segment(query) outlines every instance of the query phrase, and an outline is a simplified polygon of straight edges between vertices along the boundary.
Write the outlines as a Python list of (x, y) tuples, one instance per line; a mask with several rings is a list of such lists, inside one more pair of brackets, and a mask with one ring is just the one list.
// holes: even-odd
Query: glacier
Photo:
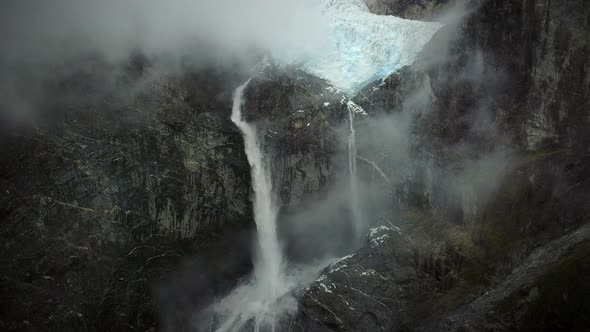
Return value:
[(384, 79), (402, 67), (412, 64), (416, 56), (437, 31), (443, 26), (439, 23), (408, 20), (392, 16), (385, 16), (372, 14), (363, 0), (323, 0), (321, 7), (322, 15), (327, 20), (328, 28), (328, 35), (322, 52), (311, 53), (296, 59), (289, 59), (289, 62), (296, 63), (304, 70), (327, 81), (350, 96), (354, 96), (357, 92), (371, 82)]

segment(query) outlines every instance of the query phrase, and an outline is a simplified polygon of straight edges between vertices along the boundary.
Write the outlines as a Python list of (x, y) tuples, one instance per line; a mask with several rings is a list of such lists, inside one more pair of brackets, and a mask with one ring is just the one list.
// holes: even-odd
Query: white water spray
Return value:
[(263, 155), (255, 126), (248, 123), (243, 119), (242, 111), (243, 103), (243, 93), (250, 80), (248, 81), (236, 89), (234, 94), (231, 120), (236, 124), (243, 134), (246, 155), (251, 168), (251, 174), (252, 186), (254, 194), (252, 198), (254, 209), (254, 216), (257, 228), (256, 256), (254, 262), (254, 272), (250, 282), (237, 288), (227, 297), (217, 304), (215, 310), (221, 317), (222, 321), (217, 331), (221, 332), (230, 331), (239, 331), (251, 328), (255, 331), (266, 330), (274, 331), (277, 316), (297, 305), (286, 295), (291, 288), (291, 283), (287, 281), (284, 271), (282, 252), (278, 239), (276, 225), (277, 212), (272, 194), (272, 184), (267, 164)]

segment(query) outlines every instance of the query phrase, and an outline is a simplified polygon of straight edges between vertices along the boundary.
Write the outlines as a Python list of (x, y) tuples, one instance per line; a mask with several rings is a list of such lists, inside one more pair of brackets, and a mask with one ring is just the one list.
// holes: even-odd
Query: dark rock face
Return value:
[[(580, 270), (586, 270), (588, 266), (588, 258), (584, 257), (588, 251), (588, 241), (590, 237), (590, 225), (585, 225), (579, 229), (563, 236), (537, 249), (529, 256), (500, 284), (466, 305), (451, 313), (443, 319), (424, 324), (417, 330), (422, 331), (440, 330), (445, 331), (508, 331), (516, 329), (522, 330), (552, 328), (558, 329), (567, 327), (574, 328), (587, 327), (588, 320), (586, 315), (570, 317), (562, 314), (568, 310), (553, 310), (547, 309), (556, 303), (542, 302), (550, 299), (553, 291), (563, 296), (564, 305), (571, 305), (578, 304), (580, 312), (587, 312), (588, 306), (586, 301), (577, 299), (577, 294), (571, 292), (571, 285), (561, 284), (571, 278), (571, 265), (575, 263), (580, 264)], [(579, 290), (585, 296), (588, 292), (588, 288), (581, 283), (579, 279), (572, 278)], [(552, 317), (535, 316), (542, 313), (542, 310), (547, 310)], [(561, 291), (548, 288), (557, 286)], [(543, 321), (547, 325), (539, 324), (538, 320)], [(568, 304), (567, 295), (572, 297)], [(540, 299), (540, 291), (544, 299)], [(554, 283), (549, 287), (549, 281)]]
[(365, 0), (365, 2), (372, 13), (383, 15), (392, 15), (408, 19), (429, 21), (433, 19), (443, 11), (452, 7), (467, 2), (462, 0)]
[[(359, 140), (372, 128), (369, 120), (394, 114), (410, 114), (408, 178), (396, 179), (401, 162), (387, 153), (392, 142), (359, 151), (359, 177), (381, 186), (378, 195), (395, 197), (386, 208), (375, 212), (394, 225), (374, 229), (365, 247), (328, 267), (314, 284), (299, 293), (300, 311), (289, 323), (291, 330), (320, 331), (348, 330), (371, 331), (585, 330), (589, 324), (588, 285), (583, 276), (590, 272), (588, 254), (590, 203), (590, 114), (590, 3), (582, 0), (464, 1), (467, 16), (437, 32), (416, 63), (361, 91), (353, 100), (370, 115), (357, 126)], [(250, 177), (241, 136), (229, 118), (234, 76), (213, 71), (193, 75), (162, 77), (139, 63), (123, 70), (92, 62), (85, 70), (57, 79), (43, 103), (50, 116), (35, 127), (13, 128), (3, 123), (0, 148), (0, 218), (4, 254), (0, 272), (0, 329), (76, 331), (149, 330), (190, 331), (194, 312), (233, 287), (249, 270), (252, 215), (249, 201)], [(269, 66), (252, 80), (246, 91), (246, 119), (256, 122), (269, 156), (275, 190), (281, 206), (280, 226), (291, 259), (314, 257), (315, 252), (351, 248), (347, 237), (331, 231), (350, 227), (348, 206), (338, 206), (331, 229), (314, 227), (320, 223), (301, 212), (327, 196), (347, 166), (343, 142), (350, 100), (325, 82), (300, 71)], [(515, 153), (484, 198), (452, 193), (445, 178), (460, 172), (466, 162), (505, 149)], [(372, 0), (367, 3), (374, 12), (428, 21), (461, 1)], [(117, 77), (110, 85), (102, 83), (103, 77)], [(324, 244), (340, 243), (341, 248), (320, 247)], [(430, 164), (440, 173), (428, 174)]]
[[(339, 271), (326, 272), (320, 280), (329, 281), (325, 288), (318, 283), (305, 292), (301, 299), (300, 327), (313, 330), (386, 330), (463, 331), (531, 329), (571, 329), (582, 326), (589, 311), (586, 301), (572, 294), (572, 289), (588, 289), (575, 274), (588, 266), (585, 258), (590, 196), (588, 158), (588, 60), (589, 6), (581, 1), (554, 2), (536, 1), (511, 2), (491, 1), (471, 2), (464, 20), (440, 31), (413, 65), (362, 91), (354, 100), (371, 115), (413, 111), (407, 104), (416, 90), (424, 90), (433, 96), (433, 102), (418, 106), (430, 111), (418, 113), (411, 131), (416, 138), (411, 155), (416, 167), (411, 180), (402, 186), (401, 214), (411, 219), (415, 226), (401, 226), (413, 237), (418, 259), (406, 266), (418, 276), (409, 284), (431, 290), (427, 296), (407, 291), (404, 283), (388, 276), (372, 284), (357, 277), (356, 271), (399, 264), (391, 255), (366, 254), (366, 247), (335, 266), (348, 265), (341, 270), (349, 275), (339, 278)], [(470, 158), (487, 154), (499, 149), (509, 149), (517, 154), (499, 177), (497, 187), (473, 209), (468, 209), (461, 197), (454, 197), (445, 185), (444, 174), (452, 174)], [(566, 309), (549, 309), (559, 294), (579, 307), (582, 313), (574, 315)], [(377, 151), (359, 151), (370, 154), (387, 174), (396, 163)], [(425, 175), (425, 160), (444, 171), (436, 175), (434, 184)], [(360, 300), (351, 289), (362, 289), (369, 300)], [(389, 300), (401, 297), (401, 311)], [(393, 273), (399, 266), (379, 273)], [(399, 193), (398, 183), (390, 190)], [(349, 309), (360, 303), (360, 310)]]
[[(588, 199), (588, 184), (581, 179), (587, 177), (589, 170), (586, 166), (589, 122), (586, 118), (589, 74), (586, 68), (590, 60), (590, 50), (587, 43), (589, 6), (584, 3), (572, 1), (565, 3), (530, 1), (509, 4), (499, 1), (487, 1), (480, 4), (475, 12), (467, 17), (461, 29), (463, 37), (451, 44), (450, 57), (439, 58), (440, 50), (435, 39), (427, 53), (423, 61), (436, 64), (429, 69), (430, 84), (437, 100), (437, 106), (429, 121), (422, 122), (422, 130), (425, 134), (425, 146), (432, 145), (437, 147), (441, 159), (446, 158), (439, 152), (458, 144), (470, 144), (475, 151), (481, 151), (500, 144), (511, 146), (527, 156), (520, 166), (526, 166), (521, 175), (528, 178), (528, 187), (533, 196), (529, 203), (536, 214), (529, 219), (544, 224), (535, 228), (552, 228), (544, 222), (549, 214), (556, 222), (556, 228), (566, 229), (584, 222), (588, 215), (587, 205), (578, 198)], [(497, 130), (483, 132), (473, 120), (482, 109), (491, 114)], [(559, 217), (554, 213), (560, 211), (577, 211), (565, 217)], [(572, 34), (563, 35), (556, 27), (567, 28)], [(564, 10), (573, 10), (575, 14), (564, 16)], [(505, 23), (501, 25), (495, 24), (501, 16)], [(552, 202), (548, 204), (535, 205), (535, 201)], [(568, 192), (564, 191), (565, 187), (578, 189)], [(568, 44), (567, 50), (562, 49), (561, 43)], [(562, 63), (561, 71), (553, 66)], [(565, 204), (563, 196), (569, 197)], [(505, 207), (497, 210), (505, 212)]]
[[(418, 118), (412, 128), (416, 141), (413, 150), (413, 158), (427, 160), (443, 168), (452, 169), (467, 159), (506, 148), (522, 155), (513, 178), (536, 197), (528, 198), (528, 204), (551, 201), (551, 205), (534, 206), (535, 214), (532, 219), (544, 224), (546, 219), (554, 219), (563, 229), (583, 223), (589, 212), (580, 197), (588, 198), (587, 184), (582, 179), (588, 176), (587, 159), (588, 128), (590, 124), (587, 118), (589, 73), (586, 69), (590, 56), (587, 40), (588, 34), (588, 5), (573, 1), (565, 3), (527, 1), (507, 4), (501, 1), (485, 1), (480, 3), (472, 3), (467, 16), (458, 23), (448, 25), (435, 35), (414, 65), (401, 70), (381, 83), (367, 87), (354, 99), (371, 114), (394, 112), (415, 112), (406, 104), (413, 99), (412, 93), (423, 90), (432, 95), (433, 103), (419, 104), (418, 108), (429, 110), (415, 113)], [(449, 199), (443, 187), (441, 196), (432, 191), (429, 196), (413, 200), (426, 200), (431, 206), (452, 212), (463, 209), (457, 202), (436, 202), (437, 196)], [(428, 187), (418, 164), (413, 187)], [(377, 161), (386, 168), (395, 167), (386, 159)], [(568, 211), (568, 217), (559, 217), (555, 211)], [(576, 13), (566, 16), (563, 12), (571, 10)], [(498, 208), (500, 214), (507, 212), (504, 207)], [(559, 25), (569, 33), (558, 32)], [(564, 188), (578, 188), (572, 192)], [(468, 211), (458, 211), (466, 216)], [(437, 184), (429, 184), (436, 189)]]
[[(246, 237), (252, 223), (249, 195), (249, 167), (244, 156), (241, 136), (229, 119), (231, 93), (217, 94), (225, 88), (224, 78), (208, 72), (205, 76), (152, 78), (148, 70), (111, 68), (97, 63), (88, 71), (63, 78), (53, 91), (45, 106), (54, 117), (48, 125), (32, 128), (4, 130), (2, 139), (0, 172), (3, 260), (1, 273), (2, 305), (0, 324), (2, 330), (61, 330), (66, 331), (148, 329), (157, 327), (158, 312), (150, 290), (182, 261), (199, 253), (206, 253), (208, 246), (221, 236), (237, 239), (216, 250), (228, 250), (243, 254), (238, 263), (224, 271), (231, 280), (249, 269), (249, 245), (238, 239)], [(114, 87), (104, 86), (103, 76), (118, 77)], [(201, 295), (211, 293), (206, 288)]]
[[(527, 313), (538, 309), (532, 305), (545, 307), (553, 304), (539, 302), (539, 287), (551, 297), (547, 283), (558, 277), (565, 279), (570, 276), (554, 276), (556, 269), (571, 268), (572, 260), (587, 265), (587, 257), (582, 256), (587, 252), (587, 242), (590, 238), (590, 227), (586, 226), (563, 236), (536, 250), (515, 269), (503, 282), (466, 305), (451, 313), (442, 320), (434, 319), (422, 322), (416, 318), (421, 314), (417, 309), (422, 302), (432, 301), (432, 290), (441, 289), (434, 270), (429, 273), (418, 267), (419, 255), (415, 242), (399, 229), (382, 226), (371, 231), (367, 245), (354, 254), (344, 257), (327, 268), (313, 285), (306, 289), (301, 296), (301, 311), (291, 324), (290, 330), (321, 331), (343, 330), (366, 331), (382, 330), (387, 331), (413, 330), (424, 331), (452, 331), (511, 330), (515, 327), (528, 328)], [(582, 317), (570, 322), (557, 320), (552, 323), (575, 326), (585, 322), (586, 318)], [(553, 284), (558, 287), (567, 289), (567, 285)], [(582, 300), (581, 306), (588, 307)]]
[[(426, 73), (415, 70), (411, 67), (404, 67), (381, 82), (376, 82), (367, 86), (359, 92), (355, 99), (358, 104), (366, 110), (370, 110), (372, 116), (379, 115), (384, 113), (399, 112), (401, 111), (412, 112), (412, 109), (408, 110), (408, 96), (419, 91), (426, 90), (426, 93), (432, 94), (430, 86), (429, 77)], [(428, 104), (426, 105), (413, 105), (414, 107), (418, 106), (425, 109), (432, 108), (434, 105)]]
[(249, 121), (256, 121), (269, 153), (274, 158), (270, 162), (275, 188), (280, 196), (280, 201), (284, 208), (299, 208), (305, 196), (318, 191), (327, 184), (334, 172), (330, 160), (338, 148), (338, 142), (335, 131), (347, 115), (346, 106), (347, 98), (324, 81), (299, 70), (281, 70), (270, 66), (264, 72), (253, 79), (247, 89), (246, 96), (245, 115)]
[[(348, 97), (323, 80), (296, 69), (281, 69), (271, 65), (253, 78), (246, 90), (245, 116), (251, 121), (256, 122), (267, 155), (272, 157), (269, 161), (274, 190), (280, 207), (278, 226), (289, 256), (293, 260), (304, 260), (324, 254), (328, 251), (347, 252), (351, 234), (350, 211), (338, 198), (335, 203), (327, 202), (334, 193), (335, 188), (343, 178), (348, 182), (348, 168), (346, 138), (348, 134)], [(341, 241), (323, 241), (322, 237), (328, 232)]]

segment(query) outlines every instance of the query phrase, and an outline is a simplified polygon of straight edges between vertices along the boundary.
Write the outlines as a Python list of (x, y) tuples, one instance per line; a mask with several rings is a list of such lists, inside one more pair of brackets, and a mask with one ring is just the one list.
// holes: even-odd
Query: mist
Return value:
[[(458, 223), (473, 223), (494, 194), (512, 162), (518, 160), (518, 155), (502, 138), (502, 132), (496, 125), (496, 116), (488, 98), (482, 98), (469, 113), (457, 119), (465, 128), (465, 138), (452, 143), (443, 151), (436, 149), (444, 138), (424, 124), (442, 125), (453, 120), (456, 114), (441, 114), (441, 106), (437, 104), (436, 92), (428, 75), (408, 76), (402, 73), (406, 68), (397, 73), (414, 85), (406, 88), (397, 105), (368, 111), (368, 116), (355, 116), (359, 202), (362, 212), (362, 232), (366, 233), (374, 226), (405, 224), (404, 211), (418, 209), (432, 212), (441, 219), (455, 218)], [(330, 185), (302, 202), (302, 207), (291, 209), (280, 217), (279, 226), (290, 260), (308, 262), (346, 255), (366, 243), (366, 236), (356, 237), (352, 224), (352, 212), (350, 208), (350, 175), (347, 168), (347, 139), (350, 131), (347, 120), (334, 129), (339, 143), (338, 152), (331, 157), (334, 175)], [(435, 19), (447, 24), (426, 47), (412, 66), (418, 73), (427, 73), (440, 65), (454, 61), (449, 51), (458, 35), (463, 17), (475, 9), (459, 1)], [(467, 63), (452, 79), (459, 84), (468, 84), (480, 95), (494, 95), (507, 78), (505, 74), (494, 70), (490, 64), (493, 60), (485, 57), (480, 50), (474, 50), (466, 59)], [(375, 82), (366, 91), (382, 88), (380, 82)], [(362, 92), (354, 98), (361, 101), (365, 98)]]
[(45, 111), (42, 105), (52, 86), (74, 74), (100, 71), (104, 79), (104, 89), (110, 89), (115, 81), (125, 74), (126, 66), (139, 57), (150, 64), (153, 74), (129, 89), (141, 90), (149, 80), (169, 74), (179, 74), (215, 67), (230, 68), (237, 75), (250, 72), (252, 68), (263, 56), (278, 53), (295, 58), (321, 51), (326, 29), (321, 17), (319, 2), (308, 0), (303, 1), (285, 0), (254, 0), (250, 1), (230, 0), (174, 0), (170, 1), (138, 0), (119, 1), (115, 0), (93, 1), (59, 0), (53, 1), (25, 0), (4, 2), (0, 7), (0, 69), (3, 74), (0, 80), (0, 118), (11, 123), (28, 123), (38, 121), (40, 113)]
[[(237, 72), (247, 71), (265, 55), (287, 55), (289, 59), (323, 52), (328, 30), (320, 9), (321, 1), (303, 0), (191, 0), (158, 1), (154, 0), (106, 0), (98, 2), (67, 0), (51, 1), (25, 1), (5, 6), (0, 17), (0, 44), (5, 51), (0, 56), (0, 68), (5, 74), (0, 80), (0, 90), (4, 97), (0, 102), (0, 111), (10, 118), (34, 116), (39, 106), (36, 101), (47, 97), (47, 84), (88, 67), (88, 58), (100, 64), (99, 88), (109, 92), (118, 88), (116, 82), (132, 58), (139, 55), (152, 64), (151, 71), (139, 81), (125, 87), (123, 94), (144, 90), (152, 81), (170, 73), (182, 73), (214, 66), (229, 66)], [(426, 78), (403, 97), (400, 107), (355, 117), (358, 196), (362, 227), (355, 230), (350, 205), (350, 174), (347, 160), (350, 123), (345, 121), (335, 129), (340, 145), (336, 154), (331, 157), (336, 166), (331, 184), (321, 192), (305, 199), (299, 207), (279, 216), (278, 227), (290, 269), (300, 269), (288, 283), (287, 290), (305, 287), (329, 261), (352, 252), (365, 244), (364, 234), (372, 227), (384, 224), (399, 224), (403, 222), (400, 211), (416, 203), (415, 192), (425, 205), (442, 210), (457, 204), (465, 214), (474, 215), (493, 193), (505, 167), (512, 158), (511, 151), (500, 143), (488, 149), (459, 141), (449, 149), (460, 157), (454, 162), (444, 166), (436, 162), (432, 152), (421, 147), (420, 120), (437, 112), (436, 99), (430, 79)], [(466, 11), (462, 6), (443, 15), (442, 22), (450, 21), (445, 30), (435, 36), (439, 50), (434, 58), (422, 58), (416, 67), (426, 71), (448, 60), (447, 49), (457, 28), (455, 24)], [(194, 303), (191, 297), (170, 298), (167, 293), (172, 288), (177, 295), (185, 291), (163, 285), (158, 288), (164, 319), (175, 314), (167, 312), (183, 307), (182, 315), (190, 316), (209, 313), (195, 310), (210, 307), (211, 303)], [(486, 68), (482, 54), (476, 51), (469, 59), (469, 65), (457, 77), (483, 89), (498, 83), (502, 78)], [(262, 287), (249, 287), (248, 280), (238, 280), (238, 292), (229, 296), (227, 302), (214, 303), (218, 310), (231, 312), (252, 303), (252, 292), (259, 293)], [(484, 102), (473, 117), (463, 119), (472, 133), (488, 138), (495, 134), (494, 117)], [(197, 293), (205, 291), (224, 267), (212, 267), (203, 280), (192, 281), (193, 274), (206, 274), (193, 266), (176, 281)], [(285, 297), (286, 301), (275, 311), (293, 313), (298, 308), (293, 298)], [(201, 265), (212, 264), (212, 260), (202, 260)], [(172, 330), (174, 325), (172, 320), (165, 328)], [(241, 261), (245, 257), (227, 259)]]
[(4, 60), (63, 61), (76, 56), (91, 54), (98, 54), (111, 61), (124, 60), (135, 51), (150, 56), (172, 57), (179, 60), (182, 56), (198, 59), (222, 56), (227, 58), (246, 56), (255, 48), (271, 52), (288, 48), (302, 52), (311, 51), (321, 45), (322, 23), (317, 2), (285, 0), (254, 0), (250, 1), (228, 0), (209, 1), (205, 0), (175, 0), (169, 1), (147, 0), (118, 1), (114, 0), (92, 1), (59, 0), (50, 2), (27, 0), (4, 5), (2, 12), (1, 33)]
[[(350, 132), (350, 122), (343, 115), (343, 122), (332, 128), (337, 138), (337, 152), (330, 156), (333, 169), (329, 185), (303, 199), (296, 207), (286, 207), (279, 213), (277, 223), (280, 241), (285, 253), (286, 266), (297, 267), (306, 273), (291, 273), (288, 290), (295, 291), (311, 283), (321, 269), (338, 258), (350, 254), (367, 243), (366, 233), (372, 228), (381, 225), (404, 225), (404, 210), (410, 210), (419, 205), (421, 209), (432, 211), (442, 219), (449, 210), (461, 209), (460, 223), (472, 221), (494, 192), (506, 168), (514, 157), (511, 150), (500, 142), (489, 147), (470, 142), (460, 141), (450, 145), (450, 152), (458, 156), (453, 162), (441, 163), (433, 150), (425, 147), (424, 140), (430, 139), (428, 129), (420, 126), (423, 120), (438, 115), (436, 93), (427, 74), (415, 80), (419, 83), (407, 90), (398, 106), (372, 112), (365, 116), (357, 114), (354, 121), (356, 135), (358, 200), (362, 226), (357, 230), (351, 206), (351, 188), (347, 142)], [(233, 292), (200, 313), (198, 326), (204, 326), (210, 323), (211, 312), (233, 312), (237, 309), (249, 318), (248, 305), (261, 291), (248, 280), (241, 280)], [(463, 5), (444, 13), (442, 21), (450, 21), (435, 43), (440, 49), (433, 58), (421, 57), (413, 67), (425, 72), (449, 60), (447, 50), (459, 28), (458, 20), (466, 11)], [(468, 58), (468, 65), (456, 76), (478, 88), (485, 89), (499, 83), (503, 78), (488, 69), (481, 53), (476, 51)], [(476, 112), (462, 120), (473, 135), (490, 139), (496, 134), (494, 118), (487, 104), (475, 105)], [(296, 313), (297, 307), (289, 294), (274, 303), (273, 314), (290, 315)], [(265, 151), (272, 158), (273, 151)]]

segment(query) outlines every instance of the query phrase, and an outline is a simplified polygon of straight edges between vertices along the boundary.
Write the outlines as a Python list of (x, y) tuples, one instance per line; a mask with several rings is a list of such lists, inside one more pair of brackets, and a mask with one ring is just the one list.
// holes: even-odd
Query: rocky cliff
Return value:
[[(247, 235), (253, 225), (249, 197), (249, 167), (244, 155), (241, 135), (229, 120), (231, 89), (222, 73), (214, 71), (191, 76), (160, 76), (149, 64), (132, 62), (124, 68), (114, 68), (99, 62), (85, 61), (86, 66), (70, 75), (56, 78), (46, 99), (41, 101), (51, 118), (34, 127), (6, 129), (2, 135), (1, 202), (3, 255), (2, 272), (2, 315), (0, 322), (3, 330), (145, 330), (156, 327), (159, 315), (152, 289), (171, 276), (169, 271), (193, 260), (200, 262), (200, 278), (215, 278), (215, 284), (206, 284), (212, 280), (199, 281), (193, 295), (203, 297), (223, 284), (222, 272), (231, 280), (248, 271), (250, 246)], [(234, 252), (234, 265), (211, 261), (202, 257), (210, 250)], [(111, 86), (105, 84), (104, 77), (114, 78)]]
[[(434, 37), (414, 65), (359, 93), (356, 101), (371, 115), (393, 112), (410, 113), (413, 118), (410, 128), (417, 141), (411, 146), (410, 163), (415, 166), (406, 183), (390, 189), (398, 193), (401, 217), (393, 222), (399, 227), (393, 234), (378, 236), (384, 243), (375, 253), (376, 237), (369, 238), (367, 246), (331, 267), (301, 297), (302, 309), (293, 326), (309, 330), (420, 330), (429, 331), (534, 330), (538, 329), (583, 330), (588, 310), (585, 287), (575, 275), (586, 268), (588, 261), (583, 258), (587, 243), (588, 198), (588, 116), (589, 6), (581, 2), (521, 1), (474, 1), (465, 6), (466, 17), (449, 24)], [(484, 190), (454, 192), (454, 182), (445, 180), (463, 173), (471, 161), (499, 151), (510, 151), (503, 171), (494, 175), (499, 184)], [(384, 150), (359, 151), (371, 156), (386, 172), (399, 171), (399, 161), (387, 156)], [(479, 178), (487, 178), (493, 171), (480, 162), (476, 177), (468, 177), (468, 182), (476, 189)], [(422, 18), (428, 18), (437, 1), (423, 6)], [(398, 255), (392, 245), (413, 249), (411, 253)], [(406, 6), (411, 2), (386, 2), (391, 9)], [(421, 98), (416, 108), (416, 90), (432, 98)]]
[[(327, 253), (350, 254), (327, 267), (309, 287), (295, 292), (300, 308), (284, 330), (323, 331), (435, 331), (586, 330), (589, 325), (588, 287), (583, 276), (588, 272), (590, 144), (590, 4), (585, 1), (518, 0), (506, 1), (370, 0), (369, 5), (373, 12), (425, 20), (443, 20), (447, 25), (432, 38), (415, 63), (370, 86), (351, 99), (322, 80), (298, 70), (270, 65), (254, 77), (246, 89), (244, 113), (248, 121), (255, 122), (270, 159), (274, 188), (280, 203), (279, 228), (290, 259), (305, 262)], [(0, 207), (2, 243), (0, 327), (4, 330), (59, 331), (142, 330), (191, 331), (194, 314), (235, 285), (250, 271), (252, 223), (249, 170), (240, 133), (229, 119), (232, 90), (246, 79), (228, 69), (193, 70), (190, 74), (163, 74), (141, 57), (120, 68), (87, 58), (85, 65), (47, 83), (47, 94), (38, 102), (45, 111), (36, 126), (4, 124), (0, 152)], [(348, 110), (353, 104), (367, 114), (356, 117), (358, 176), (366, 186), (366, 225), (381, 225), (370, 231), (357, 251), (351, 252), (350, 210), (346, 203), (329, 201), (346, 193)]]

